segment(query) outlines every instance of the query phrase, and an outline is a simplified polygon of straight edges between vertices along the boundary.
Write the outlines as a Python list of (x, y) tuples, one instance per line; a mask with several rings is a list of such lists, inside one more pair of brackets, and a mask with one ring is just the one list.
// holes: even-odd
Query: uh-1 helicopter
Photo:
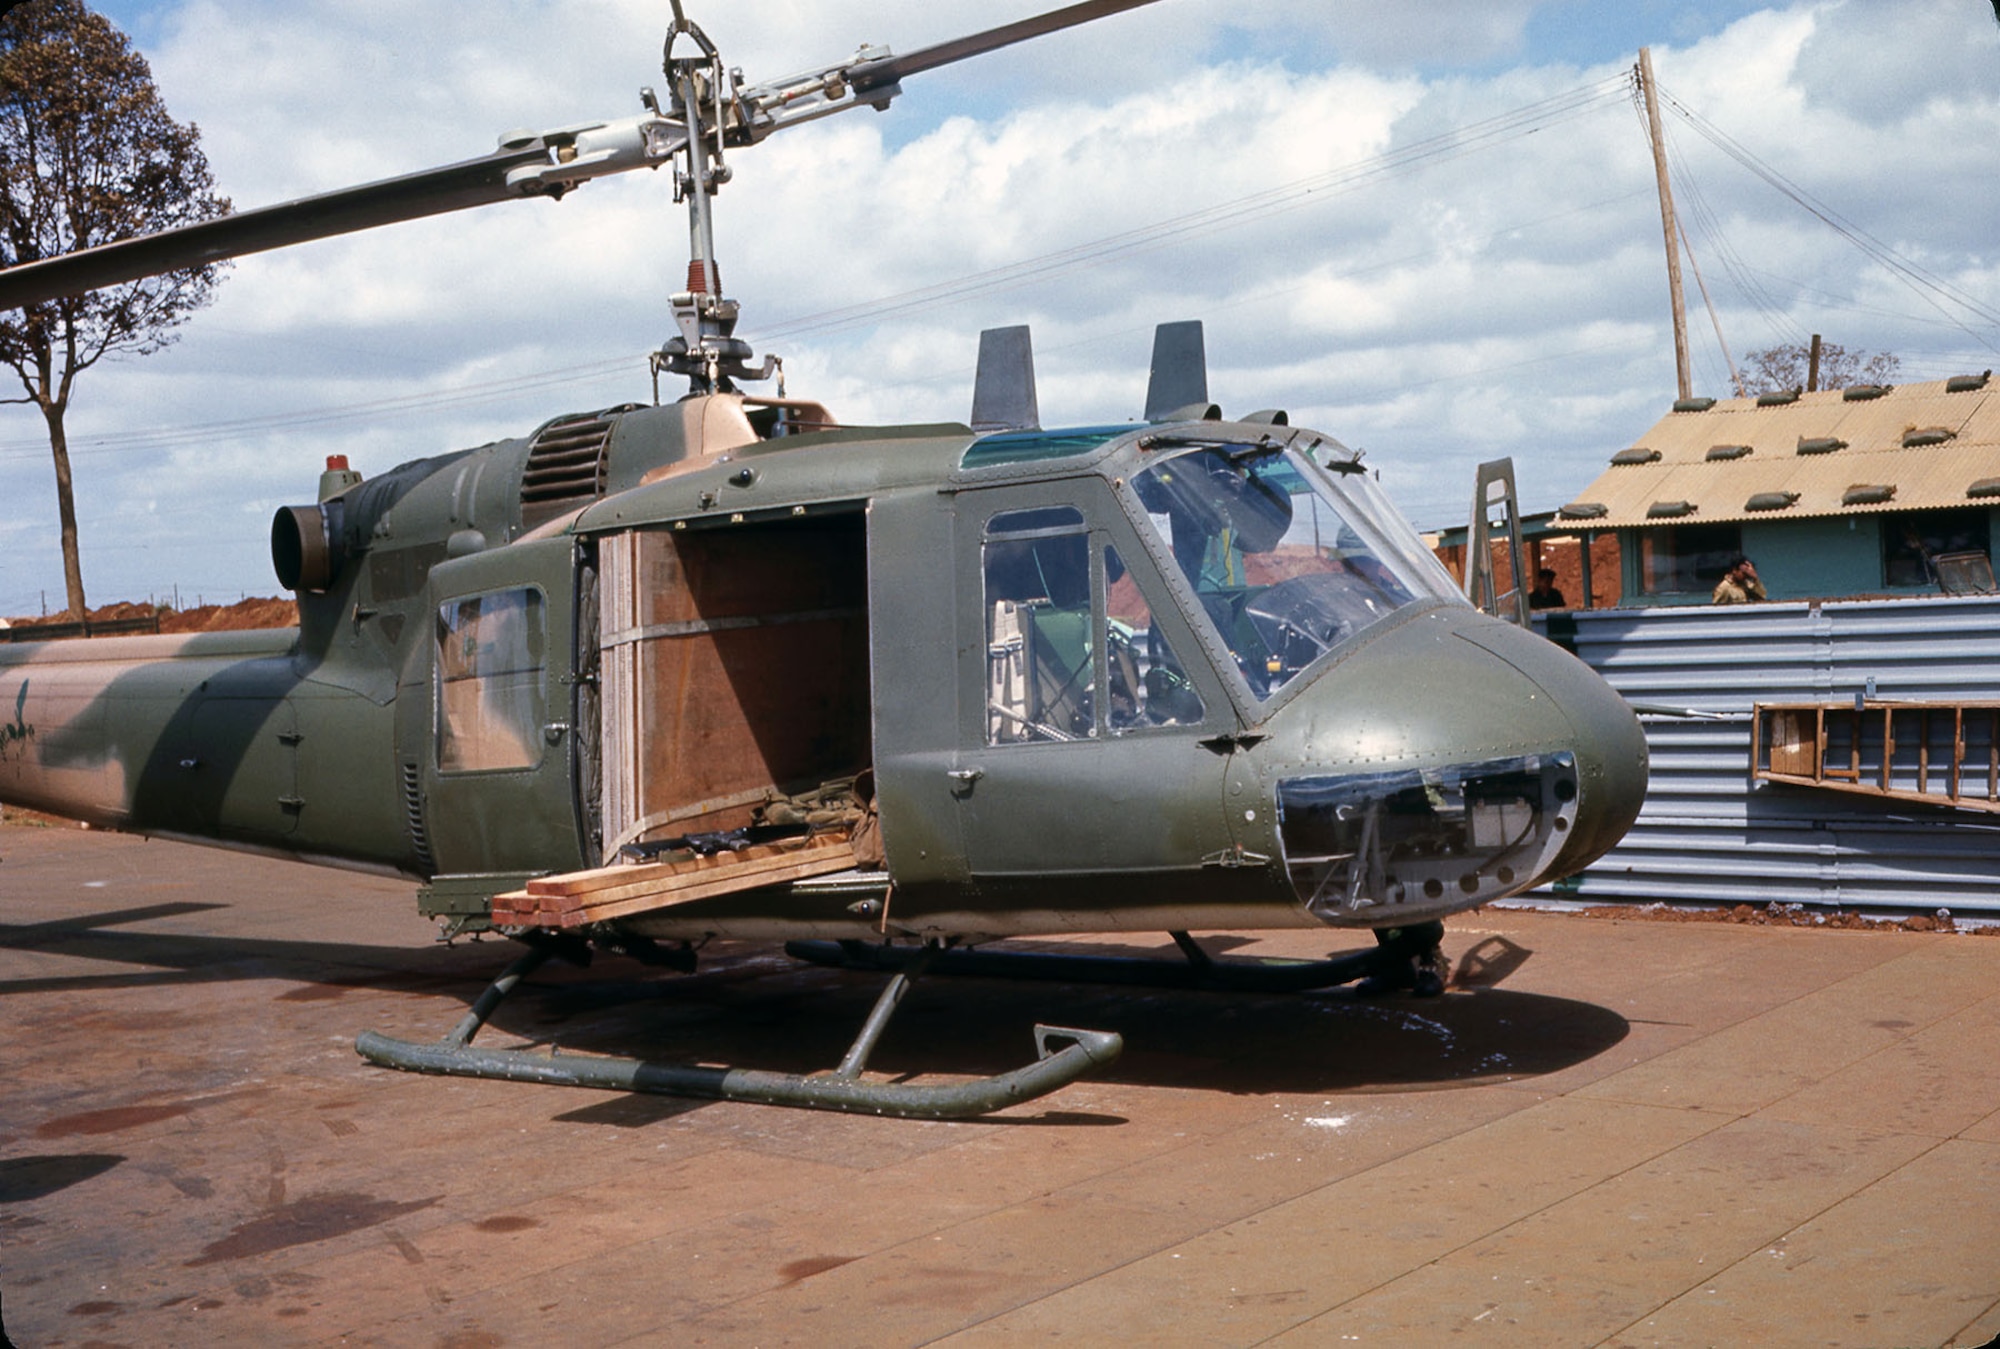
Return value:
[[(1599, 677), (1555, 645), (1470, 605), (1349, 449), (1270, 410), (1228, 420), (1208, 400), (1199, 323), (1161, 326), (1142, 424), (1042, 428), (1025, 328), (984, 333), (969, 424), (849, 428), (812, 400), (745, 391), (778, 369), (734, 335), (739, 310), (718, 285), (710, 208), (731, 150), (848, 107), (887, 105), (903, 76), (1151, 1), (1095, 0), (898, 58), (882, 48), (772, 84), (746, 85), (675, 1), (663, 101), (647, 91), (643, 116), (509, 137), (487, 157), (5, 270), (0, 307), (35, 305), (127, 279), (465, 206), (562, 193), (606, 173), (670, 164), (691, 223), (687, 290), (671, 298), (677, 333), (653, 358), (655, 401), (553, 418), (527, 436), (398, 466), (371, 478), (330, 462), (314, 503), (279, 510), (270, 539), (278, 577), (298, 598), (297, 630), (35, 644), (0, 650), (0, 799), (118, 829), (409, 876), (447, 935), (499, 931), (528, 947), (441, 1042), (418, 1045), (364, 1032), (361, 1054), (399, 1068), (929, 1117), (977, 1114), (1054, 1089), (1120, 1052), (1117, 1034), (1038, 1025), (1036, 1061), (1000, 1076), (934, 1085), (863, 1077), (867, 1059), (914, 974), (953, 970), (1217, 989), (1308, 989), (1355, 981), (1434, 992), (1442, 917), (1577, 871), (1612, 847), (1638, 814), (1647, 774), (1637, 718)], [(469, 1042), (500, 1001), (543, 959), (608, 950), (680, 970), (714, 937), (784, 939), (795, 956), (893, 975), (839, 1068), (815, 1076), (482, 1048)], [(1377, 946), (1318, 962), (1211, 958), (1190, 930), (1374, 928)], [(1171, 932), (1187, 963), (992, 951), (982, 944), (1017, 935)], [(686, 377), (687, 395), (660, 405), (659, 374)]]

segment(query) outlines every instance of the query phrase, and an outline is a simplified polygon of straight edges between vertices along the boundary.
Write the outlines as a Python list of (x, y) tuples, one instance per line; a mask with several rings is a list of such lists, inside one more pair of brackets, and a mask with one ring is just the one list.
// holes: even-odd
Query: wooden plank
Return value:
[(1961, 785), (1962, 765), (1965, 751), (1964, 740), (1964, 707), (1954, 707), (1952, 747), (1948, 794), (1955, 803), (1961, 799)]
[(851, 868), (855, 862), (850, 848), (819, 850), (786, 866), (750, 875), (715, 878), (610, 901), (594, 902), (578, 909), (562, 911), (557, 925), (568, 926), (623, 917), (749, 889), (778, 885)]
[[(852, 850), (843, 839), (814, 847), (788, 850), (746, 859), (740, 854), (720, 854), (717, 858), (701, 859), (702, 865), (679, 864), (669, 870), (656, 865), (629, 868), (633, 875), (620, 884), (595, 884), (586, 890), (570, 892), (531, 881), (525, 889), (559, 909), (572, 909), (714, 880), (755, 877), (768, 872), (782, 870), (801, 858), (815, 857), (823, 853), (847, 858), (845, 865), (852, 865)], [(561, 877), (542, 879), (561, 881)]]
[(492, 896), (489, 908), (491, 922), (501, 926), (553, 926), (556, 918), (554, 911), (542, 911), (540, 899), (523, 890)]
[[(732, 892), (778, 885), (854, 867), (854, 851), (842, 839), (734, 865), (711, 866), (662, 875), (659, 867), (627, 867), (625, 872), (649, 872), (650, 879), (622, 886), (596, 889), (579, 895), (539, 893), (531, 887), (495, 896), (490, 904), (493, 921), (506, 925), (565, 927), (622, 916)], [(538, 878), (561, 881), (564, 877)]]
[(1918, 794), (1928, 794), (1928, 781), (1930, 766), (1930, 742), (1932, 729), (1929, 708), (1920, 708), (1916, 713), (1918, 728), (1918, 745), (1917, 790)]
[[(1869, 783), (1856, 784), (1826, 780), (1817, 781), (1808, 777), (1795, 777), (1767, 772), (1761, 775), (1764, 781), (1787, 782), (1802, 786), (1815, 786), (1831, 791), (1880, 799), (1890, 799), (1935, 805), (1953, 805), (1941, 800), (1937, 794), (1924, 795), (1899, 789), (1884, 791)], [(2000, 801), (1971, 798), (1956, 802), (1956, 808), (1987, 813), (2000, 813)]]
[(1893, 791), (1892, 771), (1895, 743), (1892, 707), (1884, 703), (1882, 710), (1883, 741), (1880, 786), (1882, 794), (1887, 795)]
[(724, 865), (781, 856), (827, 844), (816, 840), (791, 848), (769, 844), (704, 856), (683, 857), (667, 862), (616, 865), (537, 878), (523, 887), (535, 895), (565, 896), (581, 895), (638, 883), (645, 883)]

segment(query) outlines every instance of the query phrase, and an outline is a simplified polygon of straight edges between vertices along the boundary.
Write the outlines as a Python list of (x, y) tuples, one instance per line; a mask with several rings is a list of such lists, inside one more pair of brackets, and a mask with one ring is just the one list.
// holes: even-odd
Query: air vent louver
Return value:
[(434, 874), (436, 870), (423, 820), (423, 800), (418, 766), (413, 763), (401, 764), (403, 795), (412, 853), (426, 876)]
[(523, 527), (529, 529), (600, 496), (604, 491), (606, 475), (606, 450), (619, 417), (632, 408), (628, 405), (601, 412), (554, 420), (535, 434), (523, 471), (520, 495)]

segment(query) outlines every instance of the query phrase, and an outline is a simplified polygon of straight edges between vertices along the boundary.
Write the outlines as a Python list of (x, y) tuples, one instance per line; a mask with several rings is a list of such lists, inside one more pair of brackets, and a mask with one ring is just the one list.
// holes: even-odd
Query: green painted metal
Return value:
[[(686, 409), (612, 410), (608, 451), (633, 487), (589, 502), (571, 522), (523, 537), (519, 496), (529, 438), (403, 465), (333, 499), (340, 566), (323, 591), (302, 593), (298, 633), (23, 646), (0, 653), (0, 691), (21, 703), (20, 731), (0, 762), (0, 796), (111, 825), (407, 873), (431, 881), (423, 907), (460, 927), (478, 927), (480, 891), (594, 863), (578, 791), (595, 726), (579, 725), (576, 596), (596, 541), (629, 530), (763, 529), (824, 510), (865, 508), (874, 759), (892, 895), (889, 930), (914, 936), (1314, 924), (1287, 872), (1275, 791), (1287, 777), (1396, 762), (1420, 766), (1573, 750), (1593, 827), (1564, 846), (1564, 867), (1623, 828), (1643, 784), (1643, 746), (1624, 706), (1569, 656), (1440, 594), (1418, 599), (1338, 646), (1275, 694), (1258, 692), (1236, 668), (1247, 620), (1221, 628), (1157, 538), (1131, 483), (1149, 465), (1198, 443), (1257, 445), (1272, 429), (1216, 423), (1083, 434), (1094, 452), (962, 475), (970, 433), (957, 427), (791, 437), (713, 462), (687, 462)], [(1153, 727), (1071, 743), (985, 744), (981, 536), (994, 514), (1060, 505), (1081, 514), (1094, 555), (1115, 550), (1206, 710), (1199, 725)], [(439, 624), (473, 599), (530, 592), (545, 630), (534, 726), (542, 738), (531, 761), (459, 772), (440, 760)], [(827, 937), (882, 926), (824, 887), (774, 887), (635, 916), (621, 925), (653, 938), (697, 938), (713, 932)], [(1076, 657), (1096, 642), (1074, 618), (1066, 638)], [(1095, 651), (1097, 687), (1111, 673)]]

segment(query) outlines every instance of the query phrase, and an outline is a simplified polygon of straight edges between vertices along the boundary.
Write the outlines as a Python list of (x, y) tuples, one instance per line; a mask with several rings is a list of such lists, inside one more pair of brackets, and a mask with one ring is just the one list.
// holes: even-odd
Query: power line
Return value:
[(1326, 200), (1372, 182), (1469, 155), (1591, 112), (1622, 97), (1625, 81), (1622, 76), (1601, 80), (1330, 170), (1148, 225), (1012, 264), (856, 304), (777, 322), (758, 331), (763, 341), (841, 330), (1031, 284), (1118, 258), (1154, 251), (1175, 242), (1259, 221)]
[[(1588, 114), (1622, 97), (1626, 79), (1620, 75), (1573, 88), (1358, 161), (1143, 226), (972, 275), (768, 325), (757, 334), (763, 343), (808, 335), (825, 335), (1054, 279), (1065, 274), (1311, 206), (1379, 180), (1388, 179), (1479, 152)], [(551, 371), (466, 384), (439, 391), (179, 427), (74, 437), (71, 453), (90, 455), (142, 449), (168, 449), (303, 427), (364, 421), (401, 413), (470, 407), (538, 389), (590, 382), (637, 368), (644, 355), (623, 355)], [(0, 443), (0, 460), (38, 458), (47, 453), (46, 443), (19, 441)]]
[(1991, 351), (2000, 349), (1962, 321), (1953, 317), (1943, 301), (1950, 300), (1988, 325), (2000, 327), (2000, 314), (1989, 308), (1980, 299), (1902, 255), (1822, 202), (1663, 88), (1660, 92), (1668, 106), (1694, 129), (1739, 164), (1834, 231), (1888, 271), (1977, 342)]

